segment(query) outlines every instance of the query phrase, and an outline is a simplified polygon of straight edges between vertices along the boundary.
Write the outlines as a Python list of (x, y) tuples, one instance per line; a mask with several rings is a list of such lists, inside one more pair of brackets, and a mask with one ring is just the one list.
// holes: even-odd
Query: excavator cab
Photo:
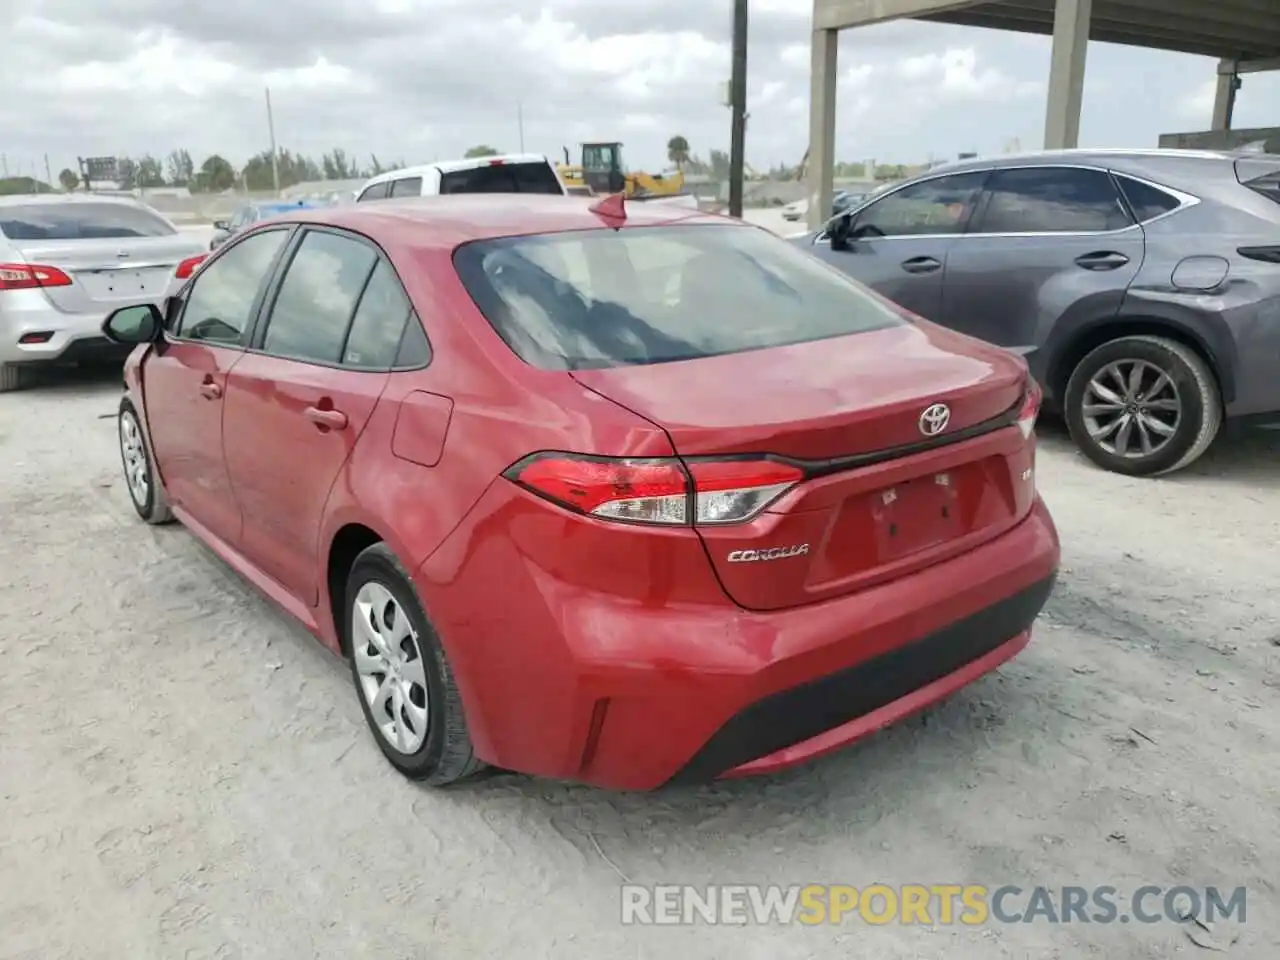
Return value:
[(623, 193), (626, 189), (626, 178), (621, 151), (622, 144), (618, 142), (582, 143), (582, 166), (586, 185), (595, 193)]

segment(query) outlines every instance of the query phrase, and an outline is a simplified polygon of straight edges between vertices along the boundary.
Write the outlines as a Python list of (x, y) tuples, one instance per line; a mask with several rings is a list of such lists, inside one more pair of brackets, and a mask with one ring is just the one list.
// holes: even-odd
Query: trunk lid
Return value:
[(150, 300), (158, 302), (165, 297), (174, 279), (174, 271), (182, 260), (206, 251), (193, 237), (179, 233), (167, 236), (25, 241), (12, 241), (25, 262), (57, 267), (72, 278), (72, 286), (48, 287), (42, 290), (59, 309), (70, 313), (107, 312), (124, 304)]
[[(809, 478), (747, 523), (698, 528), (723, 587), (736, 603), (750, 609), (777, 609), (849, 593), (963, 552), (1008, 529), (1027, 513), (1034, 497), (1033, 444), (1012, 423), (1028, 382), (1025, 362), (1012, 354), (922, 321), (833, 339), (673, 363), (573, 372), (581, 384), (665, 428), (681, 458), (768, 454), (804, 463)], [(951, 416), (936, 437), (921, 431), (922, 412), (935, 404), (946, 404)]]

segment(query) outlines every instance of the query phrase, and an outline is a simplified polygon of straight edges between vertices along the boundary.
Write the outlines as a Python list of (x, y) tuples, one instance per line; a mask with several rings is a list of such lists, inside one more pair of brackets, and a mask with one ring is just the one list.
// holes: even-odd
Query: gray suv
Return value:
[(1051, 407), (1062, 413), (1077, 446), (1097, 465), (1123, 474), (1149, 476), (1181, 469), (1203, 454), (1226, 419), (1237, 425), (1280, 423), (1280, 155), (1161, 150), (1072, 150), (967, 161), (931, 171), (834, 217), (823, 230), (791, 239), (903, 307), (939, 324), (1024, 354)]

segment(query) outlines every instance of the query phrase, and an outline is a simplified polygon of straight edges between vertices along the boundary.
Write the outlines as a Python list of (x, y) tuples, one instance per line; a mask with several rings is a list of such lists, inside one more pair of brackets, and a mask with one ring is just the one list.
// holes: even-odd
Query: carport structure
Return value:
[(1220, 58), (1212, 130), (1229, 130), (1236, 93), (1245, 74), (1280, 69), (1280, 0), (814, 0), (812, 48), (809, 173), (809, 223), (819, 227), (832, 202), (836, 111), (838, 35), (841, 30), (899, 19), (910, 19), (1051, 35), (1053, 39), (1045, 128), (1046, 149), (1076, 147), (1089, 39)]

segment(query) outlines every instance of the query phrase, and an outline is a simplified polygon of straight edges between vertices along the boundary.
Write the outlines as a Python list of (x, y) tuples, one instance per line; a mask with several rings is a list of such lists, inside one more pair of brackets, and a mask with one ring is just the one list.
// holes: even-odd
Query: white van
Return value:
[(544, 156), (533, 154), (517, 154), (460, 159), (416, 166), (380, 174), (367, 181), (356, 194), (357, 203), (385, 199), (460, 193), (521, 193), (567, 195), (566, 187), (549, 160)]

